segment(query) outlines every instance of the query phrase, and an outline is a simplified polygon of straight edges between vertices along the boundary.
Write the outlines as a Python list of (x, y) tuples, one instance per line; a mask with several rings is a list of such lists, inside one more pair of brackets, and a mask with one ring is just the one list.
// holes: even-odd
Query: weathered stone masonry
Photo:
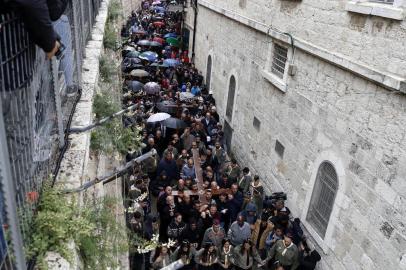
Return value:
[[(295, 52), (296, 75), (287, 77), (286, 94), (278, 89), (260, 74), (268, 64), (269, 52), (273, 39), (263, 33), (200, 5), (197, 24), (196, 47), (196, 66), (205, 71), (209, 54), (212, 58), (211, 88), (218, 103), (219, 114), (225, 119), (229, 78), (234, 75), (237, 83), (233, 116), (230, 124), (233, 129), (232, 150), (241, 164), (250, 166), (265, 180), (268, 188), (273, 191), (285, 190), (289, 195), (288, 204), (295, 216), (300, 216), (304, 222), (318, 167), (322, 161), (327, 160), (333, 164), (338, 175), (339, 189), (324, 241), (320, 241), (307, 224), (306, 227), (324, 254), (320, 269), (406, 269), (406, 95), (383, 87), (379, 84), (355, 74), (299, 49)], [(310, 12), (311, 1), (291, 2), (277, 0), (268, 2), (270, 6), (279, 5), (278, 13), (302, 14), (308, 20), (302, 21), (302, 16), (292, 23), (292, 17), (281, 18), (275, 13), (260, 12), (256, 3), (268, 8), (264, 1), (249, 1), (245, 3), (246, 9), (240, 7), (239, 2), (244, 6), (244, 1), (221, 1), (223, 5), (248, 17), (253, 14), (256, 20), (267, 21), (266, 14), (276, 24), (295, 30), (298, 35), (319, 45), (323, 43), (316, 36), (325, 35), (327, 39), (324, 47), (334, 52), (338, 51), (353, 59), (360, 60), (376, 69), (399, 76), (405, 76), (406, 54), (404, 43), (399, 37), (406, 35), (405, 22), (381, 22), (388, 29), (376, 32), (373, 25), (379, 24), (379, 18), (367, 18), (364, 23), (372, 28), (360, 31), (362, 36), (353, 35), (355, 31), (331, 33), (341, 28), (319, 27), (318, 20), (330, 20), (327, 11), (331, 9), (331, 26), (339, 16), (335, 6), (317, 11), (313, 19), (305, 12)], [(276, 139), (286, 148), (282, 159), (275, 150)], [(296, 10), (284, 10), (287, 5), (299, 5), (303, 2), (305, 8)], [(254, 116), (261, 121), (259, 131), (252, 126)], [(377, 60), (377, 51), (383, 55), (381, 62)], [(337, 4), (346, 1), (329, 1), (329, 5)], [(311, 30), (309, 19), (317, 25)], [(393, 48), (392, 52), (384, 51), (385, 46)], [(308, 30), (300, 32), (300, 26)], [(193, 25), (192, 21), (187, 21), (187, 25)], [(332, 42), (335, 34), (337, 42)], [(388, 37), (396, 39), (392, 43)], [(350, 19), (352, 25), (355, 19)]]

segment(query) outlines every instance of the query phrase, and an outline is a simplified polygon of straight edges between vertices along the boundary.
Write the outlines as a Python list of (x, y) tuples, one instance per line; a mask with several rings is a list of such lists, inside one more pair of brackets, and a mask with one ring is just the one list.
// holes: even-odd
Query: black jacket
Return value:
[(186, 225), (183, 221), (179, 224), (176, 223), (174, 219), (169, 225), (168, 228), (167, 233), (169, 238), (180, 241), (184, 230), (186, 229)]
[(53, 29), (52, 22), (60, 18), (67, 6), (67, 0), (8, 0), (10, 1), (5, 0), (9, 6), (20, 12), (25, 23), (25, 26), (31, 37), (34, 42), (46, 52), (50, 52), (54, 48), (56, 40), (61, 39)]

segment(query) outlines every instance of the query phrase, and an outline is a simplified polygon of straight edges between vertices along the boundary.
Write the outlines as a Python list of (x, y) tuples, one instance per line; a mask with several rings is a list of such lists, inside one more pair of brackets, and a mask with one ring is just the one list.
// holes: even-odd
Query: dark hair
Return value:
[(243, 170), (243, 173), (248, 173), (250, 171), (248, 167), (244, 167), (246, 168), (243, 168), (242, 172)]
[(191, 225), (192, 224), (197, 224), (197, 220), (193, 217), (192, 216), (189, 220), (189, 224)]
[(224, 246), (226, 242), (230, 243), (231, 246), (231, 240), (228, 238), (224, 238), (222, 241), (222, 246)]
[[(190, 242), (186, 240), (184, 240), (179, 247), (177, 256), (177, 260), (181, 258), (183, 256), (189, 256), (190, 250)], [(187, 251), (183, 251), (184, 247), (187, 247)]]
[(246, 238), (248, 239), (244, 240), (241, 246), (240, 253), (243, 254), (244, 252), (244, 246), (247, 242), (248, 243), (250, 244), (249, 255), (251, 255), (252, 257), (253, 251), (253, 246), (252, 242), (250, 238)]
[[(158, 246), (155, 250), (154, 256), (152, 261), (155, 262), (156, 259), (158, 258), (162, 251), (162, 246)], [(166, 248), (167, 248), (168, 255), (170, 254), (170, 250), (167, 246)]]
[(201, 257), (203, 262), (207, 262), (209, 258), (210, 255), (212, 254), (216, 254), (215, 250), (212, 251), (214, 252), (211, 252), (209, 251), (210, 247), (214, 246), (213, 243), (209, 242), (210, 243), (205, 243), (204, 247), (204, 251), (203, 252), (202, 257)]
[(143, 183), (142, 179), (137, 179), (135, 182), (136, 185), (139, 185)]

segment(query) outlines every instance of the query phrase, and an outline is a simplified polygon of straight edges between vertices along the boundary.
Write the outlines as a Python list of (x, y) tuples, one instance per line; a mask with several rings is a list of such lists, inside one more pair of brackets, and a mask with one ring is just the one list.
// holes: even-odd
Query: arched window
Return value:
[(311, 199), (309, 208), (306, 219), (308, 223), (312, 226), (319, 236), (324, 239), (330, 217), (334, 204), (338, 188), (338, 181), (337, 174), (333, 166), (330, 162), (323, 162), (319, 167)]
[(232, 75), (230, 78), (228, 95), (226, 111), (226, 115), (231, 122), (232, 119), (233, 110), (235, 94), (236, 82), (235, 77)]
[(209, 91), (210, 89), (211, 75), (212, 63), (212, 59), (210, 55), (208, 57), (207, 63), (206, 80), (206, 86)]

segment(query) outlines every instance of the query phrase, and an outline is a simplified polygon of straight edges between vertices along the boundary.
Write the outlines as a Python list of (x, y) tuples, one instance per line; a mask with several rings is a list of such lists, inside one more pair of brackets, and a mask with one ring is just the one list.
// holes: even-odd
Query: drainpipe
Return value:
[(192, 53), (192, 63), (194, 63), (195, 57), (195, 46), (196, 34), (197, 18), (198, 12), (197, 10), (198, 0), (191, 0), (194, 1), (194, 19), (193, 36)]

